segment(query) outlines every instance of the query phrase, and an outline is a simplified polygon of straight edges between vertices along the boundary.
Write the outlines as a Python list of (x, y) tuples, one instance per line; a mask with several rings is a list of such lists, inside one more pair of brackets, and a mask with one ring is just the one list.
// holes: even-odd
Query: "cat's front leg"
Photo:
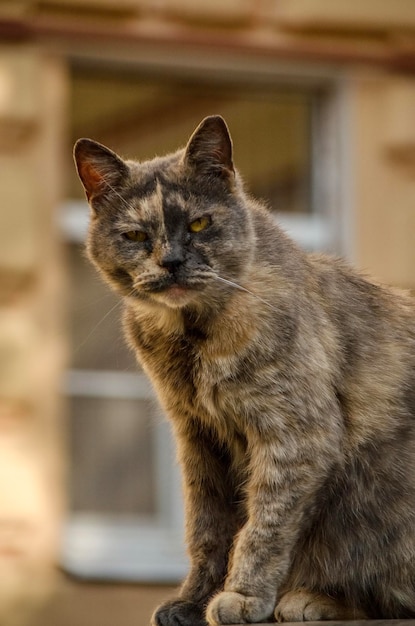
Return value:
[(179, 597), (164, 604), (155, 611), (152, 620), (153, 626), (206, 626), (205, 612), (207, 604), (216, 591), (223, 586), (227, 570), (228, 556), (236, 530), (237, 518), (229, 471), (229, 460), (223, 450), (219, 450), (213, 437), (205, 430), (188, 420), (185, 429), (176, 431), (179, 453), (179, 458), (182, 470), (185, 500), (186, 528), (186, 536), (191, 565), (190, 571), (180, 590)]
[(207, 620), (210, 625), (254, 623), (273, 619), (278, 588), (287, 574), (291, 561), (291, 553), (303, 524), (304, 514), (314, 495), (329, 470), (330, 452), (326, 452), (322, 437), (322, 450), (318, 451), (318, 437), (310, 437), (313, 447), (302, 441), (291, 440), (289, 449), (285, 447), (271, 435), (265, 438), (258, 437), (251, 446), (250, 481), (248, 487), (248, 520), (236, 539), (228, 574), (223, 590), (211, 600), (207, 609)]

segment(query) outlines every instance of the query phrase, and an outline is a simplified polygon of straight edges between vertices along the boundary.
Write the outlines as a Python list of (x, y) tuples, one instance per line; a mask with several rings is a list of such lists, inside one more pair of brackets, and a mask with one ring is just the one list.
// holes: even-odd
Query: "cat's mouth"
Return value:
[(190, 288), (179, 284), (174, 283), (164, 290), (164, 294), (165, 293), (172, 297), (180, 297), (186, 294), (190, 291)]
[(187, 280), (180, 279), (172, 275), (170, 276), (164, 277), (153, 280), (150, 280), (140, 284), (140, 288), (149, 294), (156, 294), (183, 291), (189, 291), (192, 287), (191, 282)]
[(173, 274), (167, 274), (169, 275), (140, 277), (134, 281), (134, 288), (137, 294), (144, 295), (154, 300), (175, 308), (184, 306), (190, 302), (195, 296), (196, 292), (201, 291), (203, 281), (195, 279), (180, 277)]
[(179, 308), (188, 304), (195, 298), (195, 289), (189, 285), (174, 281), (164, 285), (164, 286), (150, 292), (151, 298), (172, 308)]
[(158, 299), (163, 301), (174, 306), (181, 306), (188, 303), (192, 299), (194, 295), (194, 290), (188, 287), (184, 286), (175, 283), (170, 286), (157, 294), (159, 297)]
[(207, 283), (211, 278), (211, 271), (203, 268), (191, 273), (177, 272), (172, 273), (156, 274), (153, 273), (136, 277), (133, 282), (134, 288), (138, 291), (143, 292), (149, 295), (166, 294), (181, 294), (203, 290)]

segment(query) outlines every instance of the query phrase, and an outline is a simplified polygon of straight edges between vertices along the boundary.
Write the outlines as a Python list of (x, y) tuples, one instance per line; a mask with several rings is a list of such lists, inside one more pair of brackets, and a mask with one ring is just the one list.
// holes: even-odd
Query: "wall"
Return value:
[(353, 75), (349, 85), (351, 104), (351, 159), (353, 192), (355, 196), (354, 223), (355, 259), (358, 265), (385, 282), (411, 289), (415, 289), (415, 128), (413, 122), (415, 107), (415, 77), (366, 71)]
[(61, 152), (63, 147), (66, 93), (65, 65), (35, 47), (26, 45), (12, 46), (2, 45), (0, 49), (0, 459), (0, 623), (23, 619), (27, 610), (42, 600), (51, 587), (53, 567), (56, 562), (60, 520), (63, 504), (62, 406), (58, 396), (65, 356), (65, 342), (63, 330), (63, 275), (59, 238), (56, 228), (54, 211), (62, 196)]

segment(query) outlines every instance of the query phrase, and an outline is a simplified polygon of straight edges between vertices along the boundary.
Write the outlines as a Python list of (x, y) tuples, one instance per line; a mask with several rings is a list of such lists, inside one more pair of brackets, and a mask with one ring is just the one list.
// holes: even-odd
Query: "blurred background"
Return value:
[(415, 289), (415, 3), (411, 0), (174, 0), (0, 0), (0, 623), (94, 626), (146, 624), (156, 603), (170, 595), (186, 571), (180, 481), (169, 431), (148, 383), (122, 340), (119, 302), (87, 263), (82, 252), (89, 212), (72, 163), (72, 145), (83, 135), (101, 141), (126, 158), (146, 159), (182, 147), (203, 116), (218, 113), (226, 117), (234, 142), (236, 163), (252, 193), (266, 202), (278, 220), (306, 250), (319, 250), (341, 255), (379, 280), (408, 289)]

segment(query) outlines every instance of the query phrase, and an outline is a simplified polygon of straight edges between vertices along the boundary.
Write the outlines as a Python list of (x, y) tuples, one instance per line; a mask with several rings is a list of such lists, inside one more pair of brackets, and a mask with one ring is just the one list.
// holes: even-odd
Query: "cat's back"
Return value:
[(411, 340), (415, 340), (415, 300), (408, 292), (381, 284), (371, 278), (353, 269), (343, 259), (317, 254), (308, 256), (313, 280), (313, 289), (318, 300), (323, 309), (327, 312), (333, 321), (345, 330), (350, 327), (356, 335), (364, 333), (369, 341), (372, 336), (379, 334), (386, 340), (408, 341), (411, 346)]
[(353, 447), (375, 439), (379, 441), (393, 437), (400, 431), (412, 432), (415, 425), (415, 301), (408, 293), (378, 284), (353, 270), (343, 261), (318, 255), (308, 257), (315, 283), (314, 292), (322, 309), (335, 330), (337, 342), (337, 394)]

